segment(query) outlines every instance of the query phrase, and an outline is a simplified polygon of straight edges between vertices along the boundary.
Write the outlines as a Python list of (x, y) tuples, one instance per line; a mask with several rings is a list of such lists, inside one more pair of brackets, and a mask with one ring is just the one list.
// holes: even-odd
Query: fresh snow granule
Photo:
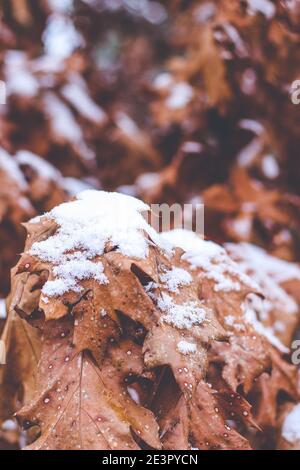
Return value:
[(297, 443), (300, 439), (300, 403), (293, 408), (293, 409), (286, 417), (283, 424), (282, 431), (282, 435), (288, 442), (293, 443)]
[(183, 354), (185, 355), (192, 354), (196, 353), (197, 349), (197, 348), (196, 344), (188, 342), (184, 340), (181, 340), (177, 345), (178, 351)]
[(163, 274), (160, 278), (163, 283), (165, 283), (169, 291), (174, 293), (178, 292), (178, 287), (186, 285), (190, 285), (192, 282), (192, 278), (190, 274), (185, 270), (180, 268), (174, 267), (172, 269)]
[(174, 326), (179, 329), (188, 329), (195, 325), (203, 323), (206, 317), (206, 313), (205, 309), (200, 306), (198, 302), (192, 301), (180, 304), (174, 303), (172, 298), (168, 294), (162, 293), (161, 297), (159, 298), (157, 303), (158, 307), (164, 314), (162, 320), (166, 323)]

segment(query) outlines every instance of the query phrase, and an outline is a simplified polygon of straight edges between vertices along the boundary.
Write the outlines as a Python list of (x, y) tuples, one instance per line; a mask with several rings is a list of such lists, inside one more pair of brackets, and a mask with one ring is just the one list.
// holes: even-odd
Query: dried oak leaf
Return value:
[[(140, 374), (142, 370), (140, 348), (129, 341), (112, 346), (101, 366), (97, 364), (88, 350), (81, 351), (70, 340), (74, 334), (74, 319), (69, 316), (60, 320), (47, 322), (43, 332), (43, 347), (40, 365), (36, 398), (18, 413), (18, 418), (23, 427), (39, 426), (42, 435), (28, 448), (33, 450), (42, 449), (138, 449), (139, 447), (133, 436), (132, 431), (151, 447), (159, 449), (158, 428), (152, 413), (134, 402), (127, 391), (126, 378), (129, 374)], [(128, 351), (132, 353), (129, 358)]]
[(264, 247), (270, 252), (275, 253), (282, 243), (280, 234), (284, 231), (289, 240), (286, 252), (287, 259), (295, 259), (297, 255), (299, 224), (299, 201), (297, 197), (289, 195), (278, 190), (272, 190), (265, 188), (261, 182), (250, 178), (249, 174), (242, 167), (235, 167), (227, 184), (219, 185), (213, 185), (202, 193), (203, 200), (207, 210), (207, 229), (209, 235), (218, 240), (226, 240), (250, 242)]
[[(202, 448), (249, 448), (248, 441), (233, 430), (224, 433), (226, 421), (221, 412), (214, 425), (210, 421), (215, 414), (216, 398), (205, 380), (208, 363), (207, 350), (213, 341), (225, 340), (226, 334), (214, 312), (199, 300), (197, 286), (183, 264), (178, 251), (165, 248), (156, 232), (148, 226), (142, 217), (137, 221), (136, 211), (147, 210), (147, 206), (128, 196), (91, 191), (79, 194), (78, 200), (60, 206), (44, 217), (28, 225), (29, 235), (24, 253), (16, 269), (14, 291), (21, 291), (12, 307), (30, 323), (34, 322), (33, 312), (42, 312), (46, 321), (38, 326), (42, 332), (42, 352), (38, 368), (37, 394), (17, 415), (24, 427), (39, 426), (42, 436), (29, 447), (54, 449), (75, 448), (119, 449), (147, 447), (158, 448), (176, 448), (176, 438), (163, 441), (164, 430), (159, 429), (151, 395), (140, 404), (134, 401), (125, 385), (131, 381), (138, 383), (146, 380), (154, 382), (155, 400), (159, 395), (155, 377), (160, 368), (171, 370), (179, 397), (175, 406), (182, 410), (181, 417), (189, 416), (183, 433), (178, 428), (180, 445), (188, 449), (191, 435), (193, 444)], [(146, 252), (132, 257), (132, 237), (134, 241), (134, 249), (138, 254), (142, 244)], [(117, 227), (111, 227), (111, 216), (116, 211), (118, 215)], [(208, 426), (197, 426), (205, 414)], [(126, 202), (126, 218), (119, 223)], [(87, 258), (91, 242), (95, 252)], [(89, 272), (96, 269), (98, 280)], [(132, 324), (136, 326), (129, 340), (128, 335), (132, 329)], [(201, 403), (202, 399), (207, 403), (205, 412)], [(72, 429), (72, 441), (66, 441)], [(92, 229), (93, 241), (88, 236)], [(56, 246), (54, 253), (49, 246)], [(67, 268), (70, 261), (73, 269)]]
[(192, 232), (181, 230), (175, 230), (163, 235), (168, 241), (186, 250), (182, 257), (182, 261), (186, 267), (191, 272), (198, 287), (198, 295), (203, 305), (213, 312), (227, 333), (227, 341), (219, 342), (213, 341), (210, 346), (209, 360), (222, 365), (222, 375), (232, 390), (236, 391), (239, 386), (243, 386), (245, 393), (249, 391), (255, 379), (261, 375), (268, 367), (270, 362), (265, 346), (265, 339), (256, 332), (252, 325), (246, 321), (244, 311), (244, 303), (249, 293), (259, 291), (259, 287), (247, 276), (241, 270), (237, 264), (233, 262), (223, 248), (211, 242), (202, 240)]
[(39, 331), (31, 326), (17, 314), (14, 310), (10, 310), (8, 314), (1, 338), (5, 347), (5, 353), (6, 359), (5, 364), (0, 366), (0, 422), (10, 419), (14, 414), (24, 403), (31, 399), (35, 391), (36, 385), (36, 371), (40, 355), (40, 338)]
[(271, 356), (272, 362), (271, 372), (262, 374), (258, 379), (249, 397), (250, 401), (254, 404), (253, 408), (256, 421), (264, 430), (269, 430), (273, 431), (276, 427), (276, 422), (282, 398), (282, 395), (289, 400), (299, 401), (298, 374), (297, 368), (283, 360), (279, 353), (274, 349), (270, 347), (269, 352)]
[(1, 271), (1, 280), (0, 289), (3, 297), (9, 293), (9, 284), (10, 270), (17, 259), (17, 254), (21, 251), (24, 240), (24, 234), (21, 225), (23, 221), (27, 220), (35, 214), (27, 193), (28, 188), (25, 179), (13, 159), (7, 152), (0, 148), (0, 216), (1, 220), (0, 229), (0, 243), (2, 247), (0, 273)]
[[(249, 408), (240, 413), (252, 428), (259, 425), (264, 434), (256, 441), (251, 434), (244, 433), (255, 446), (262, 445), (263, 440), (273, 433), (276, 427), (276, 418), (280, 405), (289, 400), (297, 400), (299, 395), (297, 384), (297, 368), (282, 358), (282, 351), (287, 352), (278, 338), (258, 320), (264, 312), (263, 304), (258, 304), (258, 311), (254, 312), (247, 303), (249, 296), (263, 296), (266, 286), (261, 281), (263, 263), (260, 261), (259, 266), (260, 278), (255, 269), (247, 271), (242, 261), (244, 257), (232, 256), (239, 264), (234, 262), (222, 248), (215, 244), (201, 240), (193, 233), (180, 230), (175, 230), (163, 235), (163, 238), (186, 250), (182, 257), (185, 264), (190, 264), (191, 271), (198, 285), (199, 297), (206, 306), (214, 310), (220, 322), (229, 335), (229, 340), (221, 342), (212, 342), (209, 354), (210, 369), (221, 370), (221, 376), (214, 374), (213, 378), (208, 377), (219, 394), (227, 386), (227, 403), (231, 409), (238, 390), (247, 400)], [(298, 278), (298, 266), (291, 264), (282, 269), (282, 260), (269, 259), (273, 271), (269, 273), (268, 288), (276, 278), (276, 267), (281, 266), (281, 275)], [(231, 244), (229, 253), (242, 252), (240, 246)], [(274, 310), (276, 307), (277, 297), (269, 296), (268, 300)], [(219, 409), (226, 410), (226, 401)], [(253, 252), (250, 260), (255, 265)], [(244, 255), (248, 260), (246, 245)], [(267, 269), (266, 259), (264, 269)], [(252, 275), (252, 281), (247, 275)], [(275, 291), (280, 288), (275, 286)], [(252, 410), (249, 403), (253, 405)]]

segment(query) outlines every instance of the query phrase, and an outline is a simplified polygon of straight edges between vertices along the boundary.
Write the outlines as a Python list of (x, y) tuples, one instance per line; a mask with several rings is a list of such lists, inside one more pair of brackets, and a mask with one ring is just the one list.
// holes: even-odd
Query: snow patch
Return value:
[(34, 97), (38, 94), (39, 84), (37, 80), (32, 74), (29, 69), (27, 58), (25, 53), (20, 51), (12, 50), (6, 53), (4, 61), (4, 71), (6, 79), (7, 87), (7, 91), (8, 95), (15, 94), (28, 97)]
[(238, 265), (232, 261), (224, 249), (220, 246), (210, 241), (206, 241), (197, 236), (194, 232), (181, 229), (171, 231), (161, 234), (162, 239), (170, 243), (172, 247), (179, 247), (187, 252), (183, 254), (182, 259), (188, 261), (191, 265), (192, 269), (200, 269), (203, 271), (199, 276), (214, 281), (214, 288), (215, 292), (220, 292), (241, 291), (241, 282), (257, 291), (258, 285), (252, 281), (247, 275), (240, 270)]
[(189, 84), (185, 82), (180, 82), (182, 83), (177, 83), (172, 86), (170, 92), (170, 94), (167, 99), (166, 102), (167, 107), (174, 110), (180, 109), (184, 107), (190, 102), (193, 97), (194, 94), (193, 89)]
[(68, 58), (74, 51), (76, 49), (84, 45), (84, 41), (82, 36), (75, 28), (71, 20), (65, 16), (58, 13), (54, 13), (49, 17), (45, 31), (43, 35), (43, 38), (46, 54), (50, 56), (58, 57), (62, 59)]
[(294, 299), (281, 287), (282, 283), (292, 280), (300, 280), (300, 269), (297, 264), (278, 259), (266, 253), (262, 248), (247, 243), (233, 244), (229, 243), (224, 246), (232, 258), (238, 262), (241, 271), (253, 278), (259, 286), (269, 303), (272, 309), (272, 306), (291, 314), (296, 314), (298, 311), (298, 306)]
[(145, 258), (148, 254), (150, 240), (144, 235), (147, 234), (153, 243), (163, 246), (158, 235), (153, 228), (148, 225), (142, 213), (148, 211), (149, 207), (140, 200), (117, 193), (109, 193), (102, 191), (87, 190), (79, 194), (76, 200), (58, 206), (44, 216), (56, 222), (58, 226), (57, 232), (47, 239), (33, 244), (30, 251), (31, 255), (36, 256), (43, 261), (55, 264), (53, 272), (57, 279), (46, 282), (42, 292), (49, 297), (59, 295), (69, 290), (78, 291), (77, 281), (85, 279), (94, 278), (101, 283), (106, 282), (101, 263), (93, 263), (96, 257), (103, 255), (105, 249), (108, 244), (125, 256), (137, 258)]
[(173, 300), (167, 293), (162, 293), (161, 297), (158, 299), (157, 304), (158, 308), (164, 313), (162, 320), (166, 323), (171, 325), (179, 329), (188, 329), (195, 325), (198, 325), (203, 323), (206, 317), (206, 312), (204, 308), (200, 307), (198, 302), (192, 301), (180, 304), (180, 305), (173, 302)]
[(268, 154), (263, 157), (262, 162), (262, 170), (264, 174), (267, 178), (272, 180), (278, 178), (280, 174), (280, 169), (277, 161), (274, 155)]
[(62, 94), (74, 107), (82, 116), (96, 124), (100, 124), (104, 122), (106, 118), (106, 114), (101, 107), (96, 104), (92, 99), (89, 94), (85, 82), (79, 77), (74, 77), (71, 82), (65, 85), (62, 90)]
[(28, 185), (22, 173), (13, 157), (0, 147), (0, 170), (2, 170), (6, 172), (9, 176), (11, 178), (15, 181), (22, 190), (26, 190)]
[(0, 299), (0, 319), (5, 319), (6, 317), (6, 303), (4, 299)]
[(264, 15), (267, 19), (270, 19), (275, 15), (276, 9), (275, 5), (269, 0), (248, 0), (248, 12), (251, 14), (255, 14), (260, 13)]
[(286, 417), (283, 424), (282, 431), (282, 436), (289, 442), (293, 444), (299, 442), (300, 440), (300, 404), (297, 404), (292, 410)]
[(190, 285), (192, 282), (192, 276), (185, 270), (180, 268), (174, 267), (172, 269), (163, 274), (160, 278), (163, 283), (165, 283), (169, 291), (174, 293), (178, 292), (178, 288), (179, 286)]
[(94, 152), (85, 145), (81, 129), (70, 109), (65, 105), (63, 101), (56, 97), (54, 93), (49, 92), (44, 97), (44, 103), (47, 114), (48, 114), (53, 132), (61, 139), (65, 142), (66, 141), (76, 146), (86, 160), (90, 160), (94, 159)]
[(273, 329), (269, 327), (265, 327), (258, 318), (258, 314), (263, 308), (260, 303), (263, 300), (255, 294), (250, 294), (242, 306), (244, 314), (245, 321), (253, 327), (256, 332), (263, 336), (276, 348), (281, 352), (285, 354), (289, 353), (290, 351), (275, 335)]

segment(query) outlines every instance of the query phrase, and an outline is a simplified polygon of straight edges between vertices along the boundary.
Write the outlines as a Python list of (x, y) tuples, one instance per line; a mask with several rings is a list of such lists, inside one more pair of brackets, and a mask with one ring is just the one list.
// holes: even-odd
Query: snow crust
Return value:
[(75, 291), (79, 289), (77, 280), (94, 278), (101, 283), (107, 283), (101, 263), (96, 258), (102, 255), (109, 244), (125, 256), (143, 259), (147, 256), (150, 242), (145, 234), (149, 236), (153, 242), (161, 245), (160, 240), (155, 230), (148, 225), (142, 213), (150, 210), (147, 205), (135, 198), (117, 193), (109, 193), (102, 191), (88, 190), (80, 193), (75, 201), (59, 205), (43, 217), (55, 221), (58, 226), (56, 233), (47, 239), (33, 244), (29, 253), (46, 262), (50, 262), (55, 265), (53, 272), (56, 278), (47, 282), (43, 289), (43, 293), (49, 297), (61, 295), (70, 290)]

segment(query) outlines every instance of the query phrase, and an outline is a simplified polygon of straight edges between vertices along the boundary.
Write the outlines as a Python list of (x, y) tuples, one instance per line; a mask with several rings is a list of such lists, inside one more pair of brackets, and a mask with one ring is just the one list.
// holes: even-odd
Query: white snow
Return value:
[(53, 93), (47, 93), (44, 98), (46, 110), (50, 117), (53, 130), (56, 134), (69, 141), (79, 142), (82, 138), (82, 134), (81, 130), (72, 113), (66, 105)]
[(253, 326), (256, 332), (263, 336), (276, 348), (283, 353), (288, 353), (291, 351), (274, 335), (274, 329), (269, 327), (265, 327), (258, 318), (258, 314), (263, 310), (263, 300), (258, 296), (254, 294), (250, 294), (242, 306), (244, 314), (245, 321)]
[(94, 159), (94, 152), (85, 145), (83, 138), (82, 131), (73, 114), (63, 101), (58, 98), (54, 93), (48, 92), (50, 93), (45, 94), (43, 98), (46, 112), (48, 114), (53, 132), (61, 139), (70, 143), (76, 146), (86, 160), (90, 160)]
[(135, 184), (139, 191), (147, 191), (153, 188), (159, 183), (160, 179), (160, 175), (157, 173), (149, 172), (151, 173), (145, 173), (139, 176), (136, 181)]
[(17, 431), (18, 429), (18, 427), (15, 421), (11, 420), (7, 420), (1, 425), (1, 429), (4, 431)]
[(247, 167), (251, 164), (262, 149), (262, 142), (260, 138), (256, 137), (245, 147), (241, 150), (237, 157), (239, 165), (243, 167)]
[(140, 397), (136, 389), (132, 387), (128, 386), (127, 389), (127, 391), (130, 397), (135, 403), (140, 404), (141, 402)]
[[(250, 294), (243, 306), (246, 322), (250, 323), (258, 333), (264, 335), (276, 348), (285, 353), (290, 352), (275, 335), (275, 330), (265, 327), (260, 320), (267, 319), (269, 311), (275, 306), (294, 315), (298, 311), (298, 307), (294, 300), (280, 287), (279, 282), (300, 277), (300, 270), (298, 266), (269, 256), (261, 249), (248, 244), (226, 244), (229, 254), (217, 244), (200, 239), (194, 232), (179, 229), (161, 234), (162, 238), (170, 243), (172, 247), (179, 247), (186, 251), (181, 258), (190, 262), (192, 270), (198, 268), (204, 271), (200, 276), (215, 281), (214, 291), (239, 291), (242, 283), (250, 287), (256, 292), (263, 292), (267, 299), (263, 299), (255, 294)], [(236, 327), (233, 317), (228, 316), (224, 319), (227, 325)], [(232, 260), (229, 255), (239, 263)]]
[(53, 268), (53, 272), (56, 277), (56, 279), (52, 281), (48, 281), (43, 288), (43, 294), (49, 297), (61, 295), (69, 291), (79, 292), (83, 289), (78, 284), (77, 280), (95, 279), (101, 284), (105, 284), (109, 282), (103, 272), (103, 267), (102, 263), (98, 261), (95, 263), (87, 259), (85, 255), (77, 252), (76, 254), (64, 255), (64, 262)]
[(166, 272), (160, 276), (160, 280), (164, 283), (165, 283), (169, 291), (174, 293), (178, 292), (178, 288), (179, 286), (190, 285), (192, 282), (192, 276), (185, 270), (180, 268), (174, 267), (172, 269)]
[(6, 53), (4, 61), (4, 71), (7, 85), (6, 89), (8, 94), (15, 94), (28, 97), (34, 97), (38, 94), (39, 84), (37, 80), (33, 75), (30, 70), (26, 54), (24, 52), (13, 50), (11, 50)]
[(62, 88), (62, 94), (75, 108), (81, 115), (96, 124), (101, 124), (106, 118), (106, 114), (101, 107), (96, 104), (92, 99), (89, 94), (85, 82), (79, 77), (74, 77), (71, 81)]
[(72, 21), (65, 16), (58, 13), (54, 13), (49, 17), (45, 31), (43, 37), (46, 55), (62, 58), (60, 59), (68, 58), (73, 52), (77, 48), (84, 45), (84, 40), (80, 33), (76, 30)]
[(261, 135), (264, 131), (264, 126), (259, 122), (255, 120), (249, 119), (242, 119), (238, 124), (241, 129), (249, 130), (250, 131), (257, 135)]
[(269, 179), (276, 179), (280, 174), (280, 169), (277, 161), (274, 155), (268, 154), (263, 157), (262, 162), (262, 169), (265, 176)]
[(161, 234), (161, 238), (169, 243), (174, 247), (179, 247), (186, 251), (182, 258), (190, 263), (193, 269), (199, 268), (204, 271), (199, 275), (215, 282), (214, 289), (216, 292), (223, 291), (227, 292), (232, 291), (240, 291), (241, 287), (241, 282), (257, 291), (258, 285), (252, 281), (247, 275), (240, 270), (238, 265), (233, 262), (222, 247), (210, 241), (206, 241), (197, 236), (194, 232), (181, 229), (177, 229), (172, 231)]
[(186, 106), (192, 99), (194, 94), (193, 89), (188, 83), (184, 82), (180, 82), (173, 85), (170, 90), (170, 94), (166, 100), (166, 104), (168, 108), (175, 110), (180, 109)]
[(116, 124), (122, 132), (126, 135), (131, 138), (136, 138), (136, 136), (141, 132), (136, 124), (126, 113), (120, 111), (118, 112), (117, 112), (115, 116), (115, 120)]
[(63, 60), (59, 57), (47, 55), (45, 54), (31, 61), (31, 67), (33, 72), (45, 74), (45, 75), (40, 76), (40, 83), (45, 83), (45, 79), (48, 85), (53, 83), (53, 77), (49, 76), (49, 74), (55, 74), (61, 72), (63, 72), (64, 68), (64, 64)]
[(251, 14), (262, 13), (265, 17), (269, 19), (273, 17), (275, 15), (276, 9), (275, 5), (269, 0), (248, 0), (248, 12)]
[(170, 296), (166, 293), (162, 293), (160, 298), (158, 298), (157, 303), (158, 308), (164, 313), (162, 320), (166, 323), (171, 325), (179, 329), (190, 329), (192, 326), (202, 324), (206, 317), (206, 313), (205, 309), (201, 307), (199, 303), (195, 301), (192, 301), (180, 304), (176, 304)]
[(296, 264), (284, 261), (269, 255), (262, 249), (254, 245), (246, 243), (234, 244), (228, 243), (225, 246), (230, 256), (238, 263), (241, 270), (253, 278), (257, 283), (265, 298), (263, 299), (254, 294), (249, 295), (245, 307), (245, 312), (246, 320), (253, 324), (254, 328), (260, 333), (267, 337), (271, 344), (272, 344), (284, 353), (289, 351), (279, 340), (275, 335), (282, 332), (282, 325), (277, 322), (272, 328), (263, 326), (261, 322), (268, 319), (270, 312), (275, 309), (279, 312), (284, 312), (291, 315), (296, 315), (299, 310), (298, 306), (294, 299), (281, 287), (281, 283), (291, 280), (300, 280), (300, 269)]
[(73, 0), (48, 0), (49, 7), (50, 7), (52, 11), (57, 12), (67, 12), (72, 9), (73, 5)]
[(293, 444), (299, 442), (300, 440), (300, 404), (297, 404), (292, 410), (286, 417), (283, 424), (282, 431), (282, 436), (289, 442)]
[(194, 12), (194, 16), (197, 22), (200, 23), (205, 23), (211, 19), (212, 18), (213, 18), (216, 13), (217, 8), (215, 4), (212, 2), (206, 2), (195, 9), (197, 10)]
[(200, 142), (192, 141), (186, 141), (182, 146), (182, 150), (187, 153), (199, 153), (203, 150), (203, 146)]
[(50, 262), (55, 265), (53, 272), (56, 276), (55, 281), (48, 281), (44, 287), (43, 293), (48, 296), (60, 295), (64, 291), (76, 289), (78, 279), (96, 278), (100, 282), (106, 282), (103, 272), (101, 263), (95, 265), (93, 261), (97, 257), (103, 255), (105, 248), (109, 244), (127, 257), (144, 258), (148, 255), (149, 241), (145, 234), (149, 236), (152, 242), (159, 246), (163, 245), (154, 229), (148, 225), (142, 213), (148, 211), (149, 207), (141, 201), (132, 197), (116, 193), (109, 193), (102, 191), (87, 190), (79, 194), (76, 200), (58, 206), (43, 217), (54, 220), (58, 226), (57, 232), (46, 240), (34, 243), (29, 254), (39, 257), (42, 261)]
[(151, 1), (148, 0), (143, 2), (138, 2), (141, 4), (142, 8), (142, 14), (145, 19), (151, 23), (155, 25), (161, 24), (162, 23), (167, 19), (168, 15), (166, 10), (164, 6), (160, 3), (156, 1), (151, 0)]
[(4, 299), (0, 299), (0, 319), (5, 319), (6, 317), (6, 304)]
[(193, 343), (183, 340), (181, 340), (177, 345), (178, 351), (183, 354), (185, 355), (192, 354), (196, 353), (197, 349), (197, 347), (195, 343)]
[(231, 221), (230, 225), (236, 234), (242, 239), (249, 239), (250, 235), (251, 235), (252, 225), (252, 221), (250, 217), (244, 216), (245, 217), (240, 217)]
[(16, 160), (19, 165), (27, 165), (33, 168), (39, 175), (47, 180), (59, 181), (62, 177), (59, 171), (53, 166), (45, 160), (29, 151), (25, 150), (22, 150), (16, 153)]
[(300, 269), (298, 265), (274, 257), (267, 254), (262, 248), (246, 243), (234, 244), (228, 243), (225, 246), (230, 256), (239, 264), (240, 270), (252, 277), (260, 287), (266, 298), (277, 308), (291, 314), (296, 314), (298, 311), (298, 307), (294, 299), (282, 288), (280, 284), (292, 280), (300, 280)]
[(166, 72), (163, 72), (156, 76), (153, 82), (154, 87), (158, 89), (165, 89), (170, 87), (173, 83), (173, 78), (171, 74)]
[(13, 157), (9, 154), (2, 148), (0, 146), (0, 170), (2, 169), (4, 171), (15, 181), (22, 190), (26, 190), (28, 185), (22, 173)]
[(251, 68), (247, 68), (242, 75), (240, 85), (242, 92), (247, 95), (252, 95), (255, 93), (256, 87), (257, 76), (255, 71)]

